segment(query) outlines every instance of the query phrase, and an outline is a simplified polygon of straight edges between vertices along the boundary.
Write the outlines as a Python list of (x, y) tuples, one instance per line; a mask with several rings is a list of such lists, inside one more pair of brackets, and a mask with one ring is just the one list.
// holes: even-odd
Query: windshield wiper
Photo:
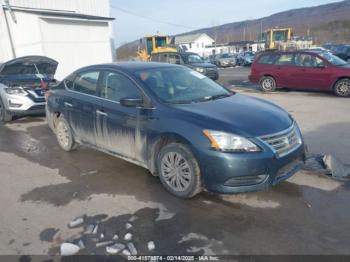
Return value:
[(197, 101), (200, 102), (212, 100), (214, 100), (227, 97), (231, 96), (233, 94), (220, 94), (216, 95), (205, 97)]

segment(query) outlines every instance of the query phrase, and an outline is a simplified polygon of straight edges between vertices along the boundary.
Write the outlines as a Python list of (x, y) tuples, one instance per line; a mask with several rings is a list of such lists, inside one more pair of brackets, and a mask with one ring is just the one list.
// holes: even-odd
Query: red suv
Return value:
[(345, 97), (350, 95), (350, 65), (341, 59), (328, 52), (304, 51), (295, 51), (293, 52), (265, 52), (258, 56), (251, 68), (251, 73), (249, 76), (249, 80), (254, 83), (259, 83), (263, 91), (274, 91), (277, 87), (304, 90), (316, 90), (333, 91), (335, 95)]

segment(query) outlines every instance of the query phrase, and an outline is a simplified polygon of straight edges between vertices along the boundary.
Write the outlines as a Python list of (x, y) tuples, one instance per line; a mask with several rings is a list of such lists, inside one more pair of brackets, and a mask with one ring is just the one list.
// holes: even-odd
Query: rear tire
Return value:
[(0, 122), (4, 122), (4, 123), (12, 121), (13, 117), (6, 109), (0, 97)]
[(76, 149), (76, 144), (74, 140), (73, 134), (70, 126), (66, 119), (62, 116), (60, 116), (57, 120), (55, 128), (56, 134), (57, 139), (58, 143), (63, 150), (68, 152), (73, 150)]
[(346, 78), (344, 79), (342, 79), (338, 80), (334, 86), (333, 91), (336, 96), (342, 97), (346, 97), (350, 96), (350, 79)]
[(202, 191), (202, 186), (199, 166), (197, 161), (187, 146), (179, 143), (171, 143), (164, 146), (160, 151), (157, 158), (157, 167), (160, 179), (161, 182), (168, 192), (178, 197), (183, 198), (191, 198), (193, 197)]
[(270, 76), (265, 76), (260, 80), (260, 84), (262, 91), (267, 92), (271, 92), (276, 90), (276, 82), (274, 78)]

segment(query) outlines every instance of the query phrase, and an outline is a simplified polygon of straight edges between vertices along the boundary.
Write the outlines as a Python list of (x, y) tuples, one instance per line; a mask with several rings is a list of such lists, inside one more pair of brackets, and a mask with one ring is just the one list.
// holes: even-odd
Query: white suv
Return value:
[(45, 89), (50, 85), (56, 82), (54, 75), (57, 68), (58, 62), (47, 57), (37, 56), (27, 56), (25, 57), (17, 58), (0, 65), (0, 122), (10, 122), (14, 116), (45, 114)]

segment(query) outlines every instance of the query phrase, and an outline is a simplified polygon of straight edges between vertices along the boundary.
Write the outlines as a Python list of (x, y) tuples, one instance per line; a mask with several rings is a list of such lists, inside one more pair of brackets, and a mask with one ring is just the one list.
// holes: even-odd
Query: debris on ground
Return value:
[(101, 240), (105, 238), (105, 234), (103, 232), (100, 234), (100, 238)]
[(130, 250), (131, 255), (137, 255), (137, 251), (135, 245), (131, 242), (130, 241), (127, 245), (129, 250)]
[(305, 164), (303, 167), (304, 170), (309, 171), (313, 171), (318, 172), (324, 174), (328, 173), (327, 172), (324, 165), (323, 160), (322, 160), (324, 156), (322, 155), (310, 155), (306, 157)]
[(80, 249), (84, 249), (85, 248), (85, 244), (84, 244), (83, 240), (79, 240), (78, 245)]
[(107, 246), (106, 248), (106, 252), (109, 254), (112, 254), (113, 255), (118, 253), (126, 247), (124, 244), (120, 243), (117, 243), (111, 246)]
[(98, 170), (91, 170), (89, 171), (88, 171), (81, 173), (81, 176), (93, 175), (98, 173)]
[(114, 242), (112, 241), (102, 241), (104, 242), (100, 242), (96, 243), (96, 247), (100, 247), (112, 244)]
[(322, 159), (326, 169), (328, 171), (328, 175), (329, 174), (336, 178), (345, 178), (350, 177), (350, 165), (347, 165), (343, 163), (335, 157), (331, 155), (324, 155), (323, 159)]
[[(110, 255), (121, 254), (126, 256), (139, 254), (136, 248), (137, 243), (132, 242), (133, 235), (130, 231), (135, 227), (131, 222), (136, 220), (138, 216), (132, 216), (126, 223), (124, 220), (124, 229), (117, 227), (121, 230), (120, 232), (116, 230), (109, 232), (106, 228), (104, 224), (99, 222), (105, 217), (91, 217), (84, 215), (76, 218), (67, 224), (69, 228), (76, 228), (81, 227), (83, 235), (78, 238), (73, 237), (65, 240), (63, 244), (60, 246), (61, 256), (71, 256), (80, 252), (80, 250), (86, 250), (83, 252), (89, 252), (92, 250), (103, 248), (105, 249), (105, 253)], [(151, 251), (155, 249), (155, 245), (153, 241), (148, 241), (147, 246), (148, 250)]]
[(95, 225), (93, 229), (92, 234), (97, 234), (98, 229), (98, 225)]
[(95, 226), (96, 225), (91, 224), (87, 226), (85, 232), (85, 234), (92, 234), (94, 230)]
[(307, 208), (311, 208), (313, 206), (308, 202), (304, 202)]
[(132, 234), (131, 233), (127, 233), (126, 235), (125, 233), (124, 240), (129, 241), (132, 239)]
[(132, 254), (126, 249), (125, 248), (122, 252), (122, 254), (126, 256), (130, 256)]
[(80, 251), (80, 247), (74, 244), (70, 243), (63, 243), (60, 248), (60, 252), (61, 256), (71, 256), (76, 254)]
[(330, 176), (336, 179), (343, 179), (350, 178), (350, 165), (348, 165), (343, 163), (335, 157), (331, 155), (311, 155), (306, 158), (306, 160), (303, 169), (307, 171), (317, 172), (325, 175)]
[(81, 216), (76, 218), (68, 224), (69, 228), (72, 228), (80, 226), (84, 223), (84, 220), (85, 216)]
[(149, 251), (151, 251), (155, 249), (155, 245), (153, 241), (149, 241), (147, 245)]
[(134, 222), (138, 217), (134, 215), (129, 219), (129, 222)]

